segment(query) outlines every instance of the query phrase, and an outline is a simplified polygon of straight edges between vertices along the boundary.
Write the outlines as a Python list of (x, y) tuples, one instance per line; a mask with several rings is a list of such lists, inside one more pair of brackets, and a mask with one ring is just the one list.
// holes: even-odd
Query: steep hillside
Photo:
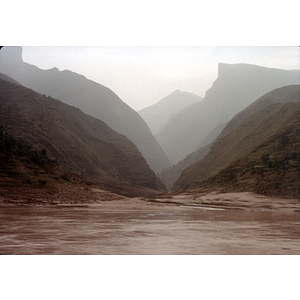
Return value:
[(143, 109), (138, 112), (146, 122), (149, 127), (154, 135), (155, 135), (166, 125), (170, 118), (191, 104), (201, 101), (202, 99), (201, 97), (187, 92), (182, 92), (179, 90), (173, 91), (173, 93), (162, 99), (157, 103), (153, 105)]
[(103, 121), (116, 131), (126, 136), (136, 145), (152, 169), (157, 172), (172, 165), (164, 152), (152, 134), (149, 128), (141, 116), (121, 100), (116, 94), (106, 87), (87, 79), (83, 76), (67, 70), (61, 72), (56, 68), (48, 70), (42, 70), (37, 67), (22, 61), (22, 47), (4, 47), (0, 52), (0, 71), (16, 80), (21, 84), (38, 92), (60, 100), (65, 103), (79, 108), (84, 112)]
[(227, 122), (240, 111), (264, 94), (274, 89), (287, 85), (300, 83), (300, 70), (294, 70), (290, 71), (268, 68), (245, 64), (237, 64), (233, 65), (225, 64), (219, 64), (219, 70), (218, 77), (211, 88), (207, 92), (204, 99), (200, 102), (192, 105), (179, 113), (169, 121), (160, 133), (155, 136), (173, 164), (181, 160), (189, 154), (201, 147), (205, 146), (205, 137), (215, 128), (219, 125)]
[(182, 171), (187, 168), (195, 164), (206, 156), (209, 151), (210, 147), (212, 143), (222, 131), (226, 124), (222, 124), (218, 126), (204, 138), (205, 143), (203, 143), (207, 146), (202, 147), (190, 154), (185, 158), (181, 161), (169, 168), (165, 169), (161, 172), (157, 175), (163, 182), (169, 190), (171, 189), (174, 183), (179, 177)]
[(187, 168), (193, 165), (204, 158), (208, 153), (210, 148), (211, 144), (210, 144), (203, 147), (187, 156), (184, 160), (181, 161), (169, 168), (164, 170), (160, 173), (159, 172), (158, 176), (166, 186), (170, 191), (174, 183), (179, 177), (182, 171)]
[(291, 118), (291, 125), (283, 128), (278, 133), (256, 148), (244, 157), (233, 162), (226, 168), (222, 170), (216, 175), (211, 177), (201, 185), (204, 188), (211, 190), (221, 189), (224, 192), (252, 192), (263, 195), (288, 198), (300, 198), (300, 107), (300, 103), (292, 103), (288, 104), (284, 104), (286, 111), (293, 111)]
[[(300, 98), (300, 85), (292, 85), (273, 90), (260, 98), (237, 115), (229, 122), (216, 140), (212, 145), (209, 152), (204, 159), (183, 171), (178, 179), (174, 184), (173, 189), (176, 190), (187, 189), (200, 186), (209, 178), (216, 175), (220, 171), (229, 167), (232, 162), (242, 159), (247, 160), (247, 156), (254, 153), (258, 155), (255, 159), (251, 155), (248, 159), (259, 161), (262, 155), (268, 150), (271, 156), (273, 150), (275, 157), (280, 153), (274, 148), (279, 143), (287, 136), (290, 146), (296, 151), (300, 150), (297, 138), (299, 134), (300, 114), (299, 106)], [(225, 175), (229, 178), (232, 175)], [(293, 153), (287, 153), (289, 156)], [(258, 153), (258, 149), (262, 149)]]
[(43, 96), (30, 89), (0, 79), (0, 124), (7, 133), (13, 135), (16, 139), (20, 138), (31, 143), (36, 149), (45, 149), (50, 159), (55, 159), (64, 171), (71, 172), (84, 176), (90, 180), (100, 182), (123, 183), (155, 189), (164, 188), (134, 144), (124, 136), (114, 131), (102, 121), (85, 114), (77, 108), (70, 106), (50, 97)]
[[(3, 127), (0, 125), (0, 180), (1, 196), (5, 194), (5, 190), (11, 194), (14, 189), (18, 187), (22, 187), (26, 186), (32, 188), (38, 189), (42, 188), (53, 189), (55, 185), (60, 185), (74, 181), (74, 174), (64, 172), (59, 167), (57, 162), (48, 157), (46, 149), (35, 149), (30, 143), (19, 138), (18, 139), (4, 131)], [(23, 199), (27, 196), (23, 195)]]
[(0, 73), (0, 79), (10, 82), (15, 84), (20, 85), (18, 82), (8, 76), (4, 74)]

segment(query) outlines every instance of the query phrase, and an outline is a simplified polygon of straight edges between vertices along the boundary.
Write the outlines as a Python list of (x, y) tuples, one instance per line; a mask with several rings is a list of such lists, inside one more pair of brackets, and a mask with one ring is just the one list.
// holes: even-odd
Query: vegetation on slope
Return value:
[(68, 174), (60, 171), (58, 167), (58, 163), (54, 160), (48, 157), (46, 149), (36, 149), (28, 142), (22, 139), (17, 139), (5, 132), (2, 126), (0, 126), (0, 178), (1, 187), (6, 186), (15, 185), (18, 183), (24, 185), (24, 184), (36, 187), (45, 186), (52, 180), (57, 181), (63, 180), (70, 181)]
[(60, 71), (56, 68), (48, 70), (43, 70), (33, 65), (24, 62), (22, 58), (22, 47), (5, 47), (1, 50), (0, 57), (0, 71), (16, 80), (21, 84), (39, 93), (47, 95), (59, 100), (69, 105), (75, 106), (87, 114), (103, 121), (111, 128), (120, 134), (124, 135), (134, 143), (145, 158), (151, 169), (155, 172), (159, 172), (163, 169), (169, 167), (171, 163), (151, 132), (149, 128), (140, 115), (125, 103), (112, 91), (108, 88), (100, 84), (88, 79), (84, 76), (68, 70)]
[(203, 100), (190, 106), (176, 114), (156, 136), (157, 139), (173, 164), (185, 158), (186, 156), (211, 142), (205, 139), (207, 135), (219, 125), (226, 123), (238, 113), (263, 95), (277, 88), (293, 84), (299, 84), (300, 70), (284, 70), (274, 69), (246, 64), (219, 64), (219, 70), (218, 77), (206, 94)]
[[(207, 156), (196, 164), (184, 170), (173, 186), (173, 190), (184, 190), (198, 187), (218, 185), (228, 188), (237, 187), (241, 190), (254, 189), (254, 181), (256, 185), (255, 192), (265, 193), (269, 192), (287, 196), (287, 194), (297, 196), (298, 191), (297, 172), (297, 163), (299, 147), (300, 125), (300, 86), (293, 85), (277, 89), (263, 96), (232, 119), (211, 147)], [(268, 185), (265, 180), (261, 181), (260, 174), (263, 174), (266, 180), (273, 178)]]
[(267, 142), (253, 150), (249, 155), (230, 164), (230, 166), (222, 170), (216, 175), (208, 179), (202, 186), (217, 186), (229, 191), (251, 191), (260, 194), (271, 196), (276, 196), (294, 198), (300, 198), (300, 126), (296, 128), (289, 128), (271, 138)]
[(113, 182), (117, 184), (128, 184), (155, 189), (165, 188), (149, 167), (137, 148), (130, 140), (111, 129), (102, 121), (85, 114), (78, 109), (70, 106), (50, 97), (43, 96), (27, 88), (0, 79), (0, 123), (9, 134), (28, 141), (37, 149), (46, 149), (49, 157), (57, 160), (62, 170), (80, 175), (97, 182)]

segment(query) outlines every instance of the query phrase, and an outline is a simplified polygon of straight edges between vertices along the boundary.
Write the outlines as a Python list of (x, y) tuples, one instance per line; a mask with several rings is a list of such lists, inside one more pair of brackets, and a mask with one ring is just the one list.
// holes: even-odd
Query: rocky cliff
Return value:
[(205, 97), (202, 101), (187, 108), (175, 116), (164, 128), (156, 137), (173, 164), (183, 159), (189, 154), (206, 145), (205, 142), (207, 135), (220, 125), (226, 123), (239, 112), (260, 97), (272, 90), (287, 85), (300, 83), (300, 70), (294, 70), (289, 71), (269, 68), (246, 64), (219, 64), (219, 72), (218, 77), (211, 88), (206, 93)]

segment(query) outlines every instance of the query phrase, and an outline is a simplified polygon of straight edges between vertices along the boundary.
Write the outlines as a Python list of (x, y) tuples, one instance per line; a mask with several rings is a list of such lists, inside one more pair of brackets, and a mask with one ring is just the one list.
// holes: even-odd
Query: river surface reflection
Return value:
[(212, 254), (300, 254), (300, 213), (263, 212), (226, 210), (207, 210), (195, 208), (179, 207), (169, 207), (162, 210), (156, 209), (131, 209), (125, 210), (104, 208), (96, 205), (83, 206), (29, 207), (0, 207), (0, 251), (1, 255), (22, 254), (32, 254), (36, 255), (45, 254), (100, 254), (104, 255), (115, 254)]

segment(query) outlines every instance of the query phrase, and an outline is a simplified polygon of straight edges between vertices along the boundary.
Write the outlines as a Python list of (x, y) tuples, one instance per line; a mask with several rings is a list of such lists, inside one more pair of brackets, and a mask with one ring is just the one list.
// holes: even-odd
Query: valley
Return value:
[[(136, 111), (130, 107), (110, 89), (75, 72), (56, 68), (44, 70), (23, 61), (21, 47), (4, 47), (0, 52), (0, 214), (11, 215), (15, 226), (19, 225), (13, 209), (22, 216), (32, 211), (38, 219), (46, 216), (64, 223), (69, 213), (80, 228), (87, 220), (79, 217), (76, 210), (87, 213), (98, 225), (99, 232), (110, 232), (109, 240), (101, 253), (109, 253), (112, 237), (121, 238), (125, 231), (132, 239), (129, 248), (113, 245), (112, 252), (117, 253), (183, 253), (188, 254), (215, 253), (211, 243), (210, 226), (218, 231), (217, 220), (223, 220), (228, 230), (233, 230), (233, 240), (240, 238), (245, 220), (250, 220), (247, 242), (256, 244), (267, 231), (278, 227), (280, 245), (273, 241), (264, 239), (266, 252), (260, 245), (248, 252), (239, 245), (233, 250), (222, 246), (226, 240), (226, 233), (220, 235), (219, 254), (264, 254), (271, 251), (273, 242), (276, 248), (275, 254), (300, 254), (299, 249), (295, 245), (295, 236), (299, 237), (299, 230), (295, 229), (299, 223), (300, 203), (300, 70), (283, 70), (242, 63), (232, 64), (218, 63), (218, 76), (203, 98), (195, 94), (178, 89), (149, 107)], [(192, 239), (185, 249), (182, 226), (193, 236), (193, 227), (202, 230), (200, 224), (209, 238), (201, 235), (196, 251)], [(82, 249), (74, 250), (63, 242), (48, 252), (33, 245), (28, 253), (81, 253)], [(166, 247), (162, 238), (171, 235), (169, 225), (180, 232), (181, 240), (175, 245), (181, 251)], [(23, 254), (28, 252), (17, 251), (12, 244), (22, 243), (19, 236), (5, 248), (9, 253)], [(147, 235), (147, 243), (154, 243), (161, 251), (149, 246), (133, 249), (132, 243), (141, 243)], [(285, 238), (285, 223), (291, 219), (287, 250), (281, 243)], [(92, 237), (86, 254), (99, 253)], [(105, 231), (97, 222), (95, 211), (105, 219)], [(256, 236), (254, 227), (264, 228), (266, 223), (273, 225)], [(9, 243), (9, 236), (4, 235), (8, 227), (3, 226), (2, 232)], [(199, 244), (202, 238), (206, 241), (202, 249)], [(110, 221), (118, 223), (118, 227), (111, 226)], [(33, 236), (37, 235), (36, 229), (31, 228)], [(161, 228), (155, 227), (156, 222), (161, 222)], [(283, 222), (274, 220), (281, 215)], [(75, 237), (71, 237), (72, 243), (79, 240)], [(55, 208), (65, 213), (56, 213)], [(49, 228), (45, 228), (44, 239)], [(66, 231), (73, 230), (66, 225)], [(136, 221), (136, 228), (131, 224)]]

